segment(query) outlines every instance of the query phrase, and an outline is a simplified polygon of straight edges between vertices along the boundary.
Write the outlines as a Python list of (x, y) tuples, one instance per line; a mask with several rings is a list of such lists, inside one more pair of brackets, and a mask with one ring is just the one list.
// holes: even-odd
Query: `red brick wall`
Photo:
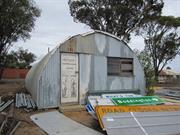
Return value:
[(4, 69), (2, 77), (4, 79), (25, 79), (26, 76), (29, 70), (30, 69), (15, 69), (7, 68), (5, 69)]

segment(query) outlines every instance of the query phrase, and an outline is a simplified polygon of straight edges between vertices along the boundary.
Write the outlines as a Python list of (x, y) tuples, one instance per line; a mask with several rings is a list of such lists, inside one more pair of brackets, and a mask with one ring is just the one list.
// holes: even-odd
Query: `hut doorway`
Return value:
[(79, 99), (79, 75), (78, 54), (66, 53), (61, 53), (61, 104), (72, 103), (78, 103)]

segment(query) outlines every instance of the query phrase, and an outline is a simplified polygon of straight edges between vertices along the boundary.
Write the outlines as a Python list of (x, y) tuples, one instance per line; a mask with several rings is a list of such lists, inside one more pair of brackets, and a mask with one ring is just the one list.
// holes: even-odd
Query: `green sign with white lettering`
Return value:
[(112, 102), (116, 105), (124, 106), (135, 105), (149, 105), (160, 104), (164, 103), (164, 100), (161, 99), (157, 96), (144, 96), (140, 97), (136, 97), (130, 98), (132, 97), (126, 98), (111, 98)]

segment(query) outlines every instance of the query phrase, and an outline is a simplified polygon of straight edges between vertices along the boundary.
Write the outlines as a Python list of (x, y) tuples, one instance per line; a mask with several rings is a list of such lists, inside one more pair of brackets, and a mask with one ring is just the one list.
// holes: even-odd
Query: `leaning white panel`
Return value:
[(32, 115), (31, 118), (33, 121), (35, 123), (48, 134), (51, 135), (102, 135), (101, 133), (89, 128), (78, 123), (70, 119), (57, 111), (51, 111), (53, 112), (48, 112)]

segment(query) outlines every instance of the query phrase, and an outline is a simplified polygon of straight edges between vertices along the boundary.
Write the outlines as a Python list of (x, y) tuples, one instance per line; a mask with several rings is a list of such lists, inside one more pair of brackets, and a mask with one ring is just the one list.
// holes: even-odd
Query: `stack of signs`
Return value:
[(92, 118), (96, 118), (95, 110), (94, 112), (96, 106), (108, 105), (112, 106), (115, 105), (113, 101), (112, 102), (112, 98), (125, 98), (130, 97), (128, 98), (133, 97), (138, 97), (142, 96), (140, 95), (129, 93), (125, 94), (103, 94), (100, 96), (88, 96), (88, 104), (85, 106), (87, 111), (94, 117)]
[(124, 106), (141, 105), (151, 105), (164, 104), (162, 103), (166, 102), (157, 96), (144, 96), (133, 94), (104, 94), (101, 96), (89, 96), (88, 98), (88, 102), (90, 106), (91, 106), (94, 110), (96, 106), (105, 105), (117, 105)]
[[(101, 96), (89, 96), (88, 99), (89, 104), (86, 105), (86, 108), (87, 110), (93, 117), (94, 118), (98, 119), (103, 129), (102, 118), (101, 116), (100, 118), (98, 112), (96, 108), (98, 108), (100, 106), (109, 106), (107, 107), (111, 109), (109, 110), (113, 110), (114, 107), (117, 106), (132, 106), (153, 105), (157, 105), (165, 103), (163, 102), (165, 101), (161, 99), (157, 96), (144, 96), (133, 94), (104, 94)], [(114, 110), (119, 111), (117, 110), (120, 109), (120, 113), (122, 108), (117, 108)], [(145, 109), (148, 110), (150, 110), (149, 109)], [(105, 109), (104, 111), (106, 112)], [(148, 108), (148, 106), (146, 107)], [(141, 111), (143, 111), (142, 109)]]
[(126, 98), (137, 97), (141, 97), (141, 95), (133, 94), (130, 93), (126, 94), (103, 94), (100, 96), (88, 96), (88, 105), (90, 105), (94, 110), (96, 106), (103, 105), (116, 105), (113, 101), (112, 99), (119, 98), (117, 99), (122, 98)]

